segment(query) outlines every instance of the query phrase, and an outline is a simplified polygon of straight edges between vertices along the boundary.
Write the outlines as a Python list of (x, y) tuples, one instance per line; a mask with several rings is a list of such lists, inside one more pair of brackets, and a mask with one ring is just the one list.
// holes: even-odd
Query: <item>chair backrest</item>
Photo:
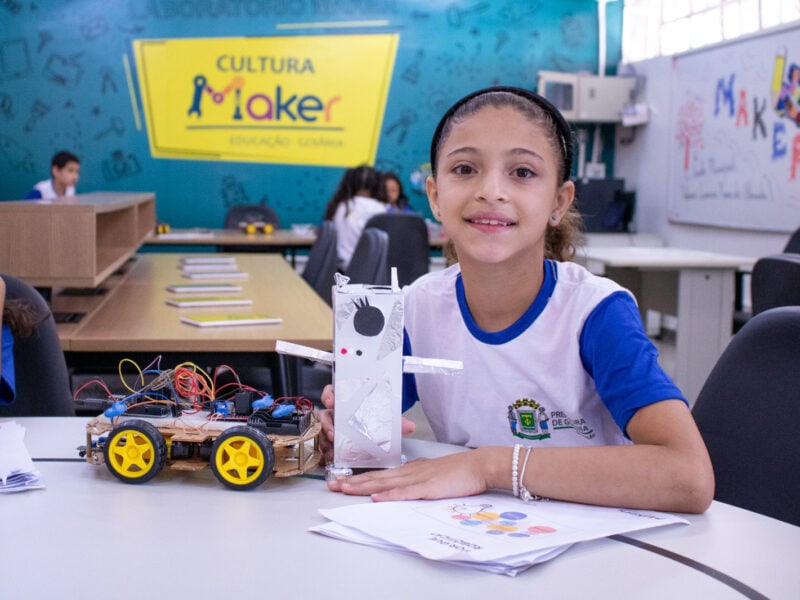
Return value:
[(28, 301), (39, 315), (46, 315), (36, 326), (33, 336), (15, 339), (13, 352), (14, 356), (16, 387), (16, 401), (8, 406), (0, 406), (0, 417), (11, 416), (74, 416), (75, 412), (70, 387), (69, 376), (64, 355), (60, 345), (55, 322), (49, 306), (39, 292), (27, 283), (12, 276), (2, 275), (6, 285), (6, 299), (22, 299)]
[(784, 253), (791, 253), (800, 254), (800, 228), (798, 228), (790, 237), (785, 246), (783, 250)]
[(800, 306), (771, 309), (754, 316), (733, 338), (719, 359), (703, 387), (693, 408), (693, 414), (710, 454), (716, 477), (715, 499), (795, 524), (800, 526), (800, 442), (794, 426), (800, 419)]
[(372, 227), (380, 229), (388, 233), (389, 238), (388, 262), (390, 267), (397, 267), (399, 285), (403, 286), (412, 282), (420, 276), (428, 272), (430, 261), (430, 249), (427, 225), (422, 217), (412, 213), (385, 213), (372, 216), (367, 222), (365, 227)]
[(264, 205), (245, 205), (241, 204), (230, 207), (226, 214), (223, 227), (226, 229), (236, 229), (240, 228), (242, 223), (252, 223), (257, 222), (270, 223), (276, 228), (280, 228), (280, 220), (275, 210), (268, 206)]
[(390, 281), (388, 260), (389, 238), (387, 232), (367, 226), (363, 231), (356, 246), (345, 274), (349, 278), (351, 283), (382, 285), (388, 285)]
[(334, 283), (334, 275), (337, 269), (338, 258), (337, 251), (337, 240), (336, 227), (332, 221), (324, 221), (318, 229), (317, 238), (311, 248), (308, 256), (308, 260), (302, 274), (303, 279), (331, 306), (332, 300), (332, 287)]
[(785, 253), (766, 256), (757, 260), (753, 268), (751, 279), (751, 296), (753, 315), (769, 309), (781, 306), (800, 305), (800, 254)]

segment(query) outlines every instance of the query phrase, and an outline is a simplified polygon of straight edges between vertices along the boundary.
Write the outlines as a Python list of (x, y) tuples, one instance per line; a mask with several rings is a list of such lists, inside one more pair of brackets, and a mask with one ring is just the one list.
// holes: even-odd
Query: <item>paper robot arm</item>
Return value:
[[(455, 373), (464, 369), (462, 361), (411, 356), (403, 356), (403, 373), (421, 373), (444, 374)], [(319, 350), (315, 348), (278, 340), (275, 349), (277, 353), (296, 356), (329, 365), (334, 365), (334, 353)]]

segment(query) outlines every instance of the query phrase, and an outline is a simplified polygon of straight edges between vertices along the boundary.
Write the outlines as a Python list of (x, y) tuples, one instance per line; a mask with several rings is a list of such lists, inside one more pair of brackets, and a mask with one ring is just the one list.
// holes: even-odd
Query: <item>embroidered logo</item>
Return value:
[(515, 436), (523, 439), (536, 440), (543, 440), (551, 437), (551, 431), (570, 429), (587, 439), (595, 438), (595, 432), (588, 425), (585, 418), (581, 417), (574, 419), (570, 418), (563, 411), (553, 411), (549, 413), (544, 406), (532, 399), (522, 398), (508, 406), (508, 417), (511, 433)]
[(526, 398), (521, 398), (508, 407), (508, 418), (512, 434), (517, 437), (525, 439), (543, 440), (551, 437), (549, 430), (549, 422), (550, 418), (545, 408), (534, 400)]

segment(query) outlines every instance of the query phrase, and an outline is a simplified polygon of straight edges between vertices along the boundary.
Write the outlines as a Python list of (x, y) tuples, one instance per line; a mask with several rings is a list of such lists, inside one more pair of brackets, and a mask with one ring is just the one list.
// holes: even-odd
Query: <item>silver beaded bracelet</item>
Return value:
[(529, 458), (534, 448), (528, 447), (523, 462), (522, 468), (519, 474), (519, 495), (524, 502), (528, 503), (532, 501), (548, 501), (549, 498), (544, 497), (533, 494), (524, 486), (524, 477), (528, 461)]
[(513, 449), (512, 468), (512, 492), (515, 497), (519, 497), (520, 491), (519, 493), (518, 463), (519, 453), (521, 445), (516, 443)]

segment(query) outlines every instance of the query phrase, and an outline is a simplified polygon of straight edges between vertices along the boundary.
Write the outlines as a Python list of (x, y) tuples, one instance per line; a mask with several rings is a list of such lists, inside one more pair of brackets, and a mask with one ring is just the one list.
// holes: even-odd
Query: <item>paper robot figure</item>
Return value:
[(401, 446), (402, 373), (427, 373), (450, 374), (459, 373), (463, 367), (460, 361), (403, 356), (404, 296), (397, 283), (396, 269), (392, 269), (392, 286), (350, 284), (347, 277), (337, 274), (333, 294), (334, 324), (334, 352), (330, 353), (282, 341), (277, 342), (275, 351), (333, 365), (336, 406), (334, 417), (335, 434), (333, 470), (345, 474), (355, 468), (385, 468), (398, 466), (402, 463)]

